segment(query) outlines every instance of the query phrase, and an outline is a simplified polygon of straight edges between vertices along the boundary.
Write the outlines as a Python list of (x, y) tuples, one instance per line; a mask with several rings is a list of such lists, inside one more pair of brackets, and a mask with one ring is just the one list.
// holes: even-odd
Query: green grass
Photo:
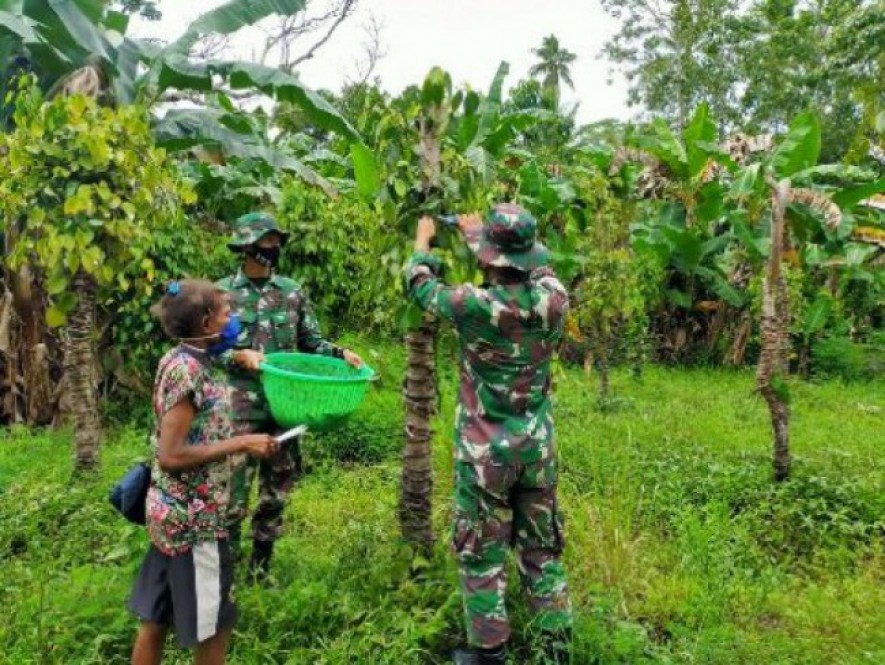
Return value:
[[(792, 386), (794, 476), (778, 486), (771, 481), (768, 420), (761, 398), (753, 394), (753, 373), (649, 368), (639, 382), (620, 371), (614, 377), (615, 399), (599, 410), (593, 381), (580, 371), (557, 369), (556, 413), (567, 541), (566, 558), (576, 616), (575, 659), (576, 663), (856, 664), (885, 662), (885, 464), (882, 460), (885, 384), (798, 383)], [(398, 539), (396, 512), (402, 420), (398, 391), (402, 367), (401, 351), (382, 345), (374, 357), (365, 342), (349, 339), (383, 375), (364, 409), (345, 429), (313, 438), (306, 448), (313, 470), (294, 491), (287, 513), (287, 530), (275, 561), (276, 587), (266, 591), (237, 586), (241, 615), (231, 654), (231, 663), (442, 663), (463, 634), (455, 566), (447, 551), (455, 366), (448, 354), (442, 357), (442, 408), (435, 451), (434, 519), (440, 540), (431, 561), (413, 560)], [(146, 453), (145, 432), (131, 425), (109, 433), (99, 477), (72, 482), (70, 433), (5, 430), (0, 435), (0, 663), (126, 663), (135, 625), (123, 605), (147, 541), (142, 531), (117, 518), (105, 502), (107, 489), (129, 464)], [(516, 663), (530, 662), (529, 617), (521, 607), (519, 589), (512, 583)], [(189, 662), (188, 653), (171, 649), (167, 662)]]

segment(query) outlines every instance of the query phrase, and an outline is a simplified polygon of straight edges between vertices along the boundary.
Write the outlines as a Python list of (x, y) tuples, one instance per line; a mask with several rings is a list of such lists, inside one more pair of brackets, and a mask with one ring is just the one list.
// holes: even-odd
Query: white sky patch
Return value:
[[(308, 86), (338, 91), (346, 81), (358, 78), (356, 61), (363, 56), (366, 39), (364, 26), (372, 14), (382, 25), (381, 41), (386, 54), (374, 71), (385, 89), (396, 94), (409, 85), (420, 84), (430, 68), (438, 65), (450, 73), (456, 85), (464, 84), (486, 91), (502, 59), (511, 65), (508, 87), (528, 75), (529, 68), (537, 61), (530, 49), (540, 47), (544, 35), (556, 34), (562, 46), (579, 56), (571, 70), (576, 89), (563, 88), (563, 106), (579, 103), (578, 120), (583, 123), (610, 118), (628, 120), (635, 112), (627, 107), (627, 82), (616, 74), (612, 85), (608, 85), (610, 64), (598, 55), (605, 41), (617, 30), (617, 22), (606, 14), (596, 0), (361, 0), (358, 8), (313, 59), (300, 65), (297, 73)], [(221, 0), (187, 3), (165, 0), (158, 5), (164, 14), (160, 23), (133, 19), (132, 32), (138, 36), (172, 40), (179, 36), (190, 22), (200, 14), (221, 4)], [(263, 50), (266, 35), (258, 26), (241, 30), (232, 42), (230, 55), (242, 59), (257, 59)], [(307, 36), (298, 53), (307, 50), (320, 33)]]

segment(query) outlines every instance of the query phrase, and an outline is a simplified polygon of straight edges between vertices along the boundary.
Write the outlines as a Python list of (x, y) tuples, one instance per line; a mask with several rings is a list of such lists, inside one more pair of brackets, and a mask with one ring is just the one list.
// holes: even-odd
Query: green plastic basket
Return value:
[(374, 371), (366, 365), (358, 369), (339, 359), (324, 356), (296, 353), (269, 353), (261, 365), (261, 377), (263, 386), (274, 420), (281, 426), (289, 428), (304, 424), (313, 430), (328, 429), (358, 409), (365, 396), (369, 382), (374, 378)]

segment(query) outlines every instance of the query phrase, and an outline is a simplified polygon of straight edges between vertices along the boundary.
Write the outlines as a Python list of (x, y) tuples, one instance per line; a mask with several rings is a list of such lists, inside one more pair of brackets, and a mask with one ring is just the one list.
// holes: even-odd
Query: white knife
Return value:
[(285, 442), (306, 432), (308, 428), (306, 425), (299, 425), (287, 431), (276, 437), (275, 436), (275, 441), (280, 444)]

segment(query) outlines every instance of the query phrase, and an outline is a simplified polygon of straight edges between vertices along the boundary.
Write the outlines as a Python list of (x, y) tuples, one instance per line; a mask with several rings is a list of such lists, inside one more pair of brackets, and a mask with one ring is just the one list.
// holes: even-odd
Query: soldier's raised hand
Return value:
[(430, 242), (436, 234), (436, 226), (434, 220), (428, 216), (423, 216), (418, 223), (415, 241), (415, 249), (419, 251), (429, 251), (430, 246)]
[(483, 223), (482, 216), (477, 212), (466, 214), (458, 215), (458, 226), (463, 234), (468, 234), (477, 232), (482, 229)]

